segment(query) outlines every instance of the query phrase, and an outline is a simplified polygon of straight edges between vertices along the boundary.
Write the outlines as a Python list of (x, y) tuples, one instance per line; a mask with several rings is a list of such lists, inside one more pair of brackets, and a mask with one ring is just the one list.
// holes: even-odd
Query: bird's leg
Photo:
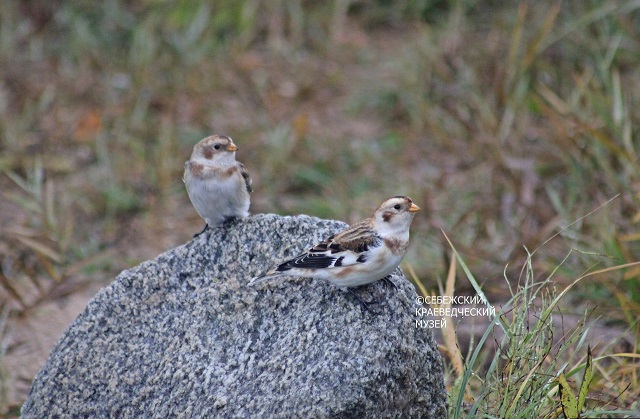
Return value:
[(225, 224), (230, 223), (232, 223), (238, 220), (239, 219), (235, 216), (230, 216), (232, 217), (226, 217), (224, 221)]
[(385, 285), (391, 287), (396, 291), (398, 291), (398, 287), (397, 286), (391, 279), (391, 275), (389, 275), (381, 279)]
[(364, 313), (365, 309), (373, 314), (380, 314), (369, 307), (369, 305), (377, 304), (378, 302), (373, 300), (367, 301), (365, 301), (356, 294), (352, 289), (347, 287), (347, 291), (353, 296), (357, 299), (360, 304), (362, 312)]
[(205, 225), (202, 231), (201, 231), (193, 236), (195, 238), (201, 235), (206, 232), (209, 228), (209, 226), (206, 222)]

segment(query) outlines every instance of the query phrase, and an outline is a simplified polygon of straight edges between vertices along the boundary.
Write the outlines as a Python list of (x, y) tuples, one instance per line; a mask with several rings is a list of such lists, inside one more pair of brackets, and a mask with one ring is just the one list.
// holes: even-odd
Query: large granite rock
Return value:
[(366, 299), (379, 299), (378, 315), (362, 311), (354, 297), (322, 280), (280, 278), (254, 288), (244, 284), (276, 262), (292, 256), (330, 234), (345, 228), (343, 223), (304, 216), (288, 217), (260, 215), (213, 229), (190, 242), (120, 274), (112, 284), (99, 292), (57, 343), (45, 365), (36, 378), (21, 414), (25, 418), (63, 417), (120, 418), (185, 417), (327, 417), (362, 418), (369, 417), (434, 418), (446, 416), (446, 397), (441, 360), (430, 330), (415, 327), (415, 290), (398, 269), (392, 280), (398, 285), (398, 292), (379, 282), (355, 290)]

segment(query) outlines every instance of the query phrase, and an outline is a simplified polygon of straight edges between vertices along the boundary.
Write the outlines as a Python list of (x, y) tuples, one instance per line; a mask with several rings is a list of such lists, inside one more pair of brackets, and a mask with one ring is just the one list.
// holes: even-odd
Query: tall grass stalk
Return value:
[[(587, 277), (604, 274), (616, 270), (638, 266), (640, 262), (621, 265), (582, 274), (558, 294), (553, 280), (554, 274), (574, 251), (570, 251), (559, 266), (543, 280), (536, 280), (530, 253), (523, 268), (524, 278), (512, 292), (510, 300), (501, 307), (474, 349), (470, 353), (463, 373), (454, 383), (450, 393), (450, 416), (454, 418), (467, 417), (536, 418), (559, 417), (566, 409), (567, 397), (561, 398), (559, 383), (566, 377), (576, 378), (591, 360), (587, 339), (589, 311), (585, 311), (583, 320), (568, 330), (558, 330), (553, 320), (555, 316), (563, 317), (560, 302), (567, 292)], [(606, 408), (608, 402), (595, 403), (587, 394), (589, 381), (577, 397), (582, 401), (581, 408), (587, 400), (587, 408), (583, 414), (588, 417), (639, 413), (628, 410), (610, 410)], [(470, 282), (478, 284), (464, 262), (452, 245), (457, 260)], [(487, 365), (481, 365), (479, 361), (487, 351), (493, 354)], [(609, 356), (634, 358), (638, 354), (618, 353)], [(592, 360), (596, 364), (605, 357), (599, 357)], [(578, 400), (571, 400), (574, 405), (579, 405)]]

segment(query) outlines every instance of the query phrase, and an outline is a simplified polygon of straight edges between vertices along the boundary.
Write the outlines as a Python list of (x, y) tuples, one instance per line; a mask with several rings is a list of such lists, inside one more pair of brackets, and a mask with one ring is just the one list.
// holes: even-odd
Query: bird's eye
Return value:
[(399, 210), (401, 209), (401, 205), (400, 204), (396, 204), (395, 206), (394, 204), (394, 209)]
[(219, 150), (221, 146), (219, 144), (215, 144), (217, 145), (214, 145), (214, 149), (217, 150)]

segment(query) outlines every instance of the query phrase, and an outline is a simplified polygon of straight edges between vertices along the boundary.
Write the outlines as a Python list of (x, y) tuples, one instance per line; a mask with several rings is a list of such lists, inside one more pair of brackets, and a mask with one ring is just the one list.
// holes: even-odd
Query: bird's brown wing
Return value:
[(243, 164), (242, 163), (238, 163), (239, 169), (240, 167), (240, 172), (245, 182), (246, 191), (250, 193), (253, 192), (252, 185), (252, 181), (250, 175)]

